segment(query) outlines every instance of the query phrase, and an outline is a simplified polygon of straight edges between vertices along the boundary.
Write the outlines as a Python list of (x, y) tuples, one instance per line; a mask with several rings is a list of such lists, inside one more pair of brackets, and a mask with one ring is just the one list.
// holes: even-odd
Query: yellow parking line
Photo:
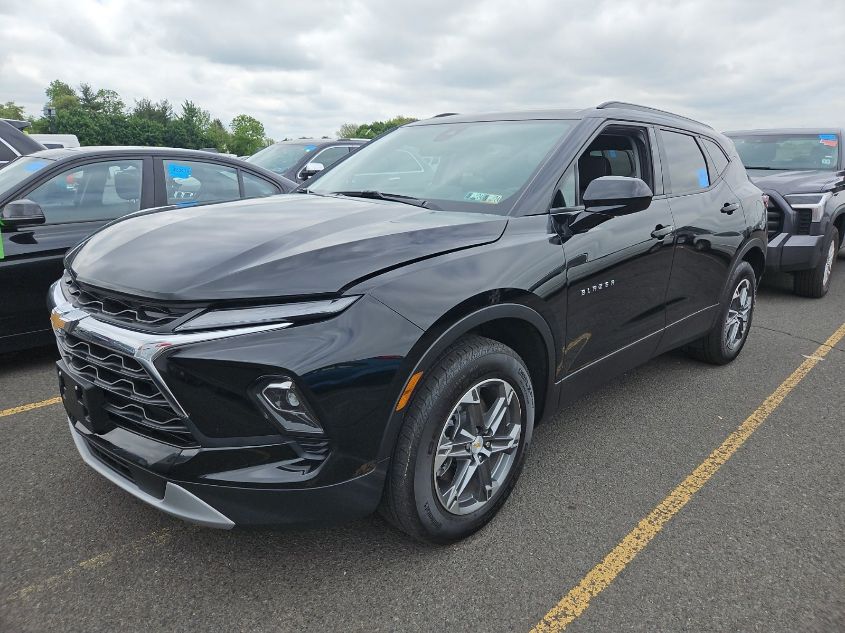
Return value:
[(170, 528), (164, 528), (119, 547), (114, 550), (105, 552), (77, 564), (60, 573), (41, 581), (27, 586), (13, 593), (8, 597), (8, 601), (25, 599), (35, 594), (52, 589), (80, 573), (95, 570), (113, 561), (116, 556), (131, 553), (139, 553), (148, 547), (167, 543), (170, 537)]
[(775, 390), (745, 421), (630, 532), (623, 538), (621, 542), (574, 587), (531, 629), (531, 633), (556, 633), (562, 631), (588, 608), (590, 601), (605, 589), (691, 499), (779, 406), (787, 396), (829, 352), (837, 344), (845, 337), (845, 322), (782, 383)]
[(0, 418), (35, 409), (52, 405), (57, 404), (62, 401), (60, 397), (52, 398), (15, 407), (7, 409), (0, 410)]

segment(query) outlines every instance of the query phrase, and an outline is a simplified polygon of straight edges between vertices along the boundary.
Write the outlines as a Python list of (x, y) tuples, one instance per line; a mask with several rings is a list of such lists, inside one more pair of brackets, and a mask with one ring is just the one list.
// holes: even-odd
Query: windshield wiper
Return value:
[(744, 168), (748, 169), (763, 170), (788, 170), (788, 168), (778, 168), (766, 166), (747, 166)]
[(412, 196), (408, 196), (400, 194), (385, 193), (374, 190), (364, 190), (360, 191), (340, 191), (332, 192), (333, 195), (338, 195), (350, 197), (356, 197), (392, 201), (420, 207), (425, 207), (429, 204), (427, 200), (420, 199)]

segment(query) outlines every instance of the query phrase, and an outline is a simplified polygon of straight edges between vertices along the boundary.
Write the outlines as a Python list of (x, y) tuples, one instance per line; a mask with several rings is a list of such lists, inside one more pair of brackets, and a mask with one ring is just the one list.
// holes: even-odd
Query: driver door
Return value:
[[(622, 372), (648, 359), (654, 352), (666, 322), (665, 301), (673, 258), (672, 217), (659, 174), (659, 160), (651, 130), (644, 126), (610, 125), (601, 130), (561, 179), (555, 194), (556, 202), (565, 206), (551, 209), (562, 238), (566, 262), (568, 291), (564, 365), (568, 380), (581, 381), (586, 385), (598, 378)], [(622, 176), (642, 178), (656, 194), (646, 209), (625, 215), (608, 215), (584, 210), (581, 198), (589, 183), (602, 176)], [(566, 207), (572, 200), (575, 207)]]

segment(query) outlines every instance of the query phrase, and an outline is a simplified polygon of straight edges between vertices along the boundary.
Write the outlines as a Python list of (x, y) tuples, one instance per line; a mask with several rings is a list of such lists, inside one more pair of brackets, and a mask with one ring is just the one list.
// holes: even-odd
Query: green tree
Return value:
[(336, 134), (338, 138), (353, 138), (359, 127), (359, 124), (351, 123), (343, 123)]
[(173, 117), (173, 113), (171, 105), (166, 99), (155, 103), (148, 99), (142, 98), (136, 102), (131, 114), (131, 116), (150, 121), (155, 121), (165, 126)]
[(265, 132), (263, 124), (253, 117), (245, 114), (242, 114), (235, 117), (232, 121), (230, 126), (231, 130), (231, 138), (229, 144), (229, 150), (233, 153), (240, 156), (253, 154), (266, 145), (265, 136)]
[(0, 104), (0, 118), (19, 120), (23, 120), (26, 118), (23, 107), (18, 105), (12, 101), (9, 101), (4, 104)]
[[(375, 121), (371, 123), (359, 125), (356, 129), (347, 136), (342, 136), (345, 138), (373, 138), (385, 132), (405, 124), (419, 120), (415, 118), (398, 115), (386, 121)], [(349, 132), (349, 127), (353, 124), (346, 124), (341, 127), (340, 132)]]
[(214, 119), (211, 123), (206, 133), (206, 135), (210, 142), (210, 147), (214, 147), (222, 152), (227, 152), (231, 137), (229, 132), (220, 119)]
[(48, 99), (48, 105), (57, 109), (71, 109), (79, 106), (79, 97), (70, 85), (57, 79), (51, 82), (45, 92)]

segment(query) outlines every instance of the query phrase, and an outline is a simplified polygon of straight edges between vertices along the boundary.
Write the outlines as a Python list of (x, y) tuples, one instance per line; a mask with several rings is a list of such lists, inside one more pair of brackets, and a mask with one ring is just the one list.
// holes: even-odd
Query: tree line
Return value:
[(239, 155), (249, 155), (274, 142), (266, 134), (263, 124), (254, 117), (244, 114), (237, 115), (227, 127), (219, 118), (212, 118), (209, 112), (187, 99), (177, 109), (166, 100), (154, 102), (146, 98), (135, 101), (133, 107), (128, 107), (116, 91), (105, 89), (96, 89), (85, 83), (79, 85), (77, 89), (60, 80), (53, 80), (45, 91), (47, 98), (45, 109), (52, 108), (54, 116), (26, 117), (23, 108), (11, 101), (0, 105), (0, 117), (30, 121), (29, 133), (44, 133), (75, 134), (82, 145), (123, 145), (162, 146), (194, 149), (211, 148)]
[[(75, 134), (82, 145), (120, 145), (161, 146), (194, 149), (212, 148), (241, 156), (249, 155), (274, 142), (266, 133), (262, 123), (250, 115), (240, 114), (233, 119), (228, 126), (192, 101), (186, 99), (177, 109), (167, 100), (153, 101), (146, 98), (136, 100), (133, 106), (128, 107), (116, 91), (101, 88), (97, 89), (84, 82), (76, 88), (56, 78), (46, 89), (45, 113), (41, 117), (26, 116), (24, 108), (11, 101), (0, 104), (0, 118), (29, 120), (31, 124), (27, 131), (34, 133)], [(362, 124), (352, 123), (343, 124), (337, 134), (338, 138), (373, 138), (389, 130), (418, 119), (400, 115), (388, 120)], [(47, 108), (51, 108), (51, 117), (46, 114)]]

